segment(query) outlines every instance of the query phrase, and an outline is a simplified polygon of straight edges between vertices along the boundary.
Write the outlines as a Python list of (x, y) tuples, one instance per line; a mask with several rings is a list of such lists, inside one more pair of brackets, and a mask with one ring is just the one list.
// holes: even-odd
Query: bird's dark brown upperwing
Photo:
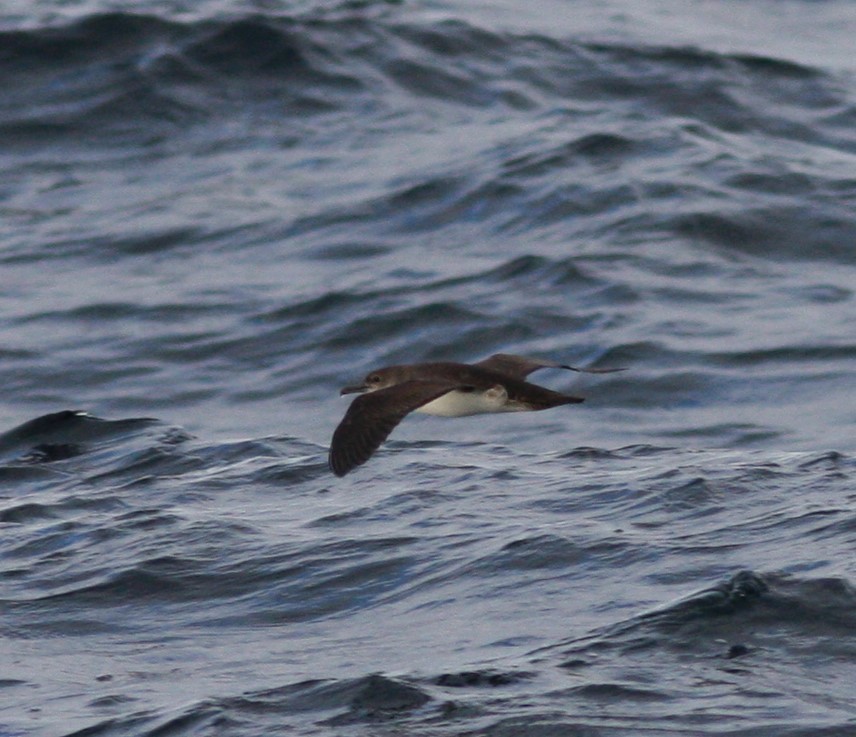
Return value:
[(463, 388), (455, 383), (413, 380), (390, 387), (361, 395), (352, 402), (345, 415), (333, 434), (328, 460), (330, 469), (338, 476), (343, 476), (361, 464), (365, 463), (407, 414), (454, 389)]
[(531, 373), (540, 368), (559, 368), (582, 373), (602, 374), (622, 371), (626, 368), (609, 368), (577, 367), (560, 363), (552, 360), (533, 358), (509, 354), (494, 354), (488, 358), (474, 364), (473, 365), (511, 377), (523, 380)]

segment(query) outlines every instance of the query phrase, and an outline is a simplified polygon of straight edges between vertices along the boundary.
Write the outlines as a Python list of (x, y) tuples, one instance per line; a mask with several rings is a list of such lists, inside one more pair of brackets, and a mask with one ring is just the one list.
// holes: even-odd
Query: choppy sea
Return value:
[[(0, 701), (1, 737), (342, 735), (531, 737), (672, 735), (851, 737), (856, 731), (856, 14), (851, 0), (376, 2), (11, 0), (0, 5)], [(498, 351), (629, 370), (595, 377), (543, 370), (537, 382), (586, 396), (586, 403), (545, 412), (449, 419), (408, 417), (369, 463), (341, 480), (326, 468), (328, 440), (349, 403), (337, 391), (379, 365), (430, 360), (476, 361)]]

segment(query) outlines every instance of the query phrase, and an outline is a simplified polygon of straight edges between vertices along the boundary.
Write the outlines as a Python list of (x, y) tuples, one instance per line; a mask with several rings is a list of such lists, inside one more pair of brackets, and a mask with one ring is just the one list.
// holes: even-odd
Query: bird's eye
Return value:
[(370, 375), (368, 378), (368, 382), (373, 384), (377, 384), (381, 381), (381, 377), (380, 376), (375, 374), (376, 375)]

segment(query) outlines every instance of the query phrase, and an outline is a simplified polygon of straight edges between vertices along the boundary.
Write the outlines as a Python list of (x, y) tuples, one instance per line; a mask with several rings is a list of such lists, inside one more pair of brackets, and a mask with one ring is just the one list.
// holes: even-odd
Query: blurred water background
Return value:
[[(8, 0), (0, 4), (0, 399), (0, 735), (640, 735), (851, 735), (856, 733), (856, 462), (856, 300), (856, 10), (848, 0), (381, 2), (139, 2)], [(538, 382), (587, 396), (586, 404), (538, 414), (407, 419), (369, 464), (341, 480), (326, 470), (326, 444), (348, 403), (337, 390), (378, 365), (425, 360), (478, 361), (496, 351), (630, 369), (603, 377), (539, 371)]]

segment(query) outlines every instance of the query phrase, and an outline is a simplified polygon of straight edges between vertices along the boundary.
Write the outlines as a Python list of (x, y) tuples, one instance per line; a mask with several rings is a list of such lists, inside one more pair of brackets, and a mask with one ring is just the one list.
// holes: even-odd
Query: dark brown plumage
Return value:
[(525, 381), (525, 377), (539, 368), (552, 367), (592, 373), (605, 373), (623, 369), (582, 369), (549, 361), (505, 354), (498, 354), (473, 365), (444, 362), (392, 366), (372, 371), (360, 385), (345, 387), (341, 393), (365, 392), (354, 400), (333, 435), (329, 456), (329, 467), (338, 476), (342, 476), (367, 461), (401, 420), (410, 412), (417, 411), (443, 416), (462, 416), (491, 412), (538, 411), (562, 405), (580, 403), (583, 398), (560, 393)]
[(343, 476), (357, 466), (365, 463), (406, 415), (451, 390), (447, 382), (409, 381), (400, 384), (361, 395), (352, 402), (343, 419), (334, 432), (329, 457), (329, 466), (337, 476)]

